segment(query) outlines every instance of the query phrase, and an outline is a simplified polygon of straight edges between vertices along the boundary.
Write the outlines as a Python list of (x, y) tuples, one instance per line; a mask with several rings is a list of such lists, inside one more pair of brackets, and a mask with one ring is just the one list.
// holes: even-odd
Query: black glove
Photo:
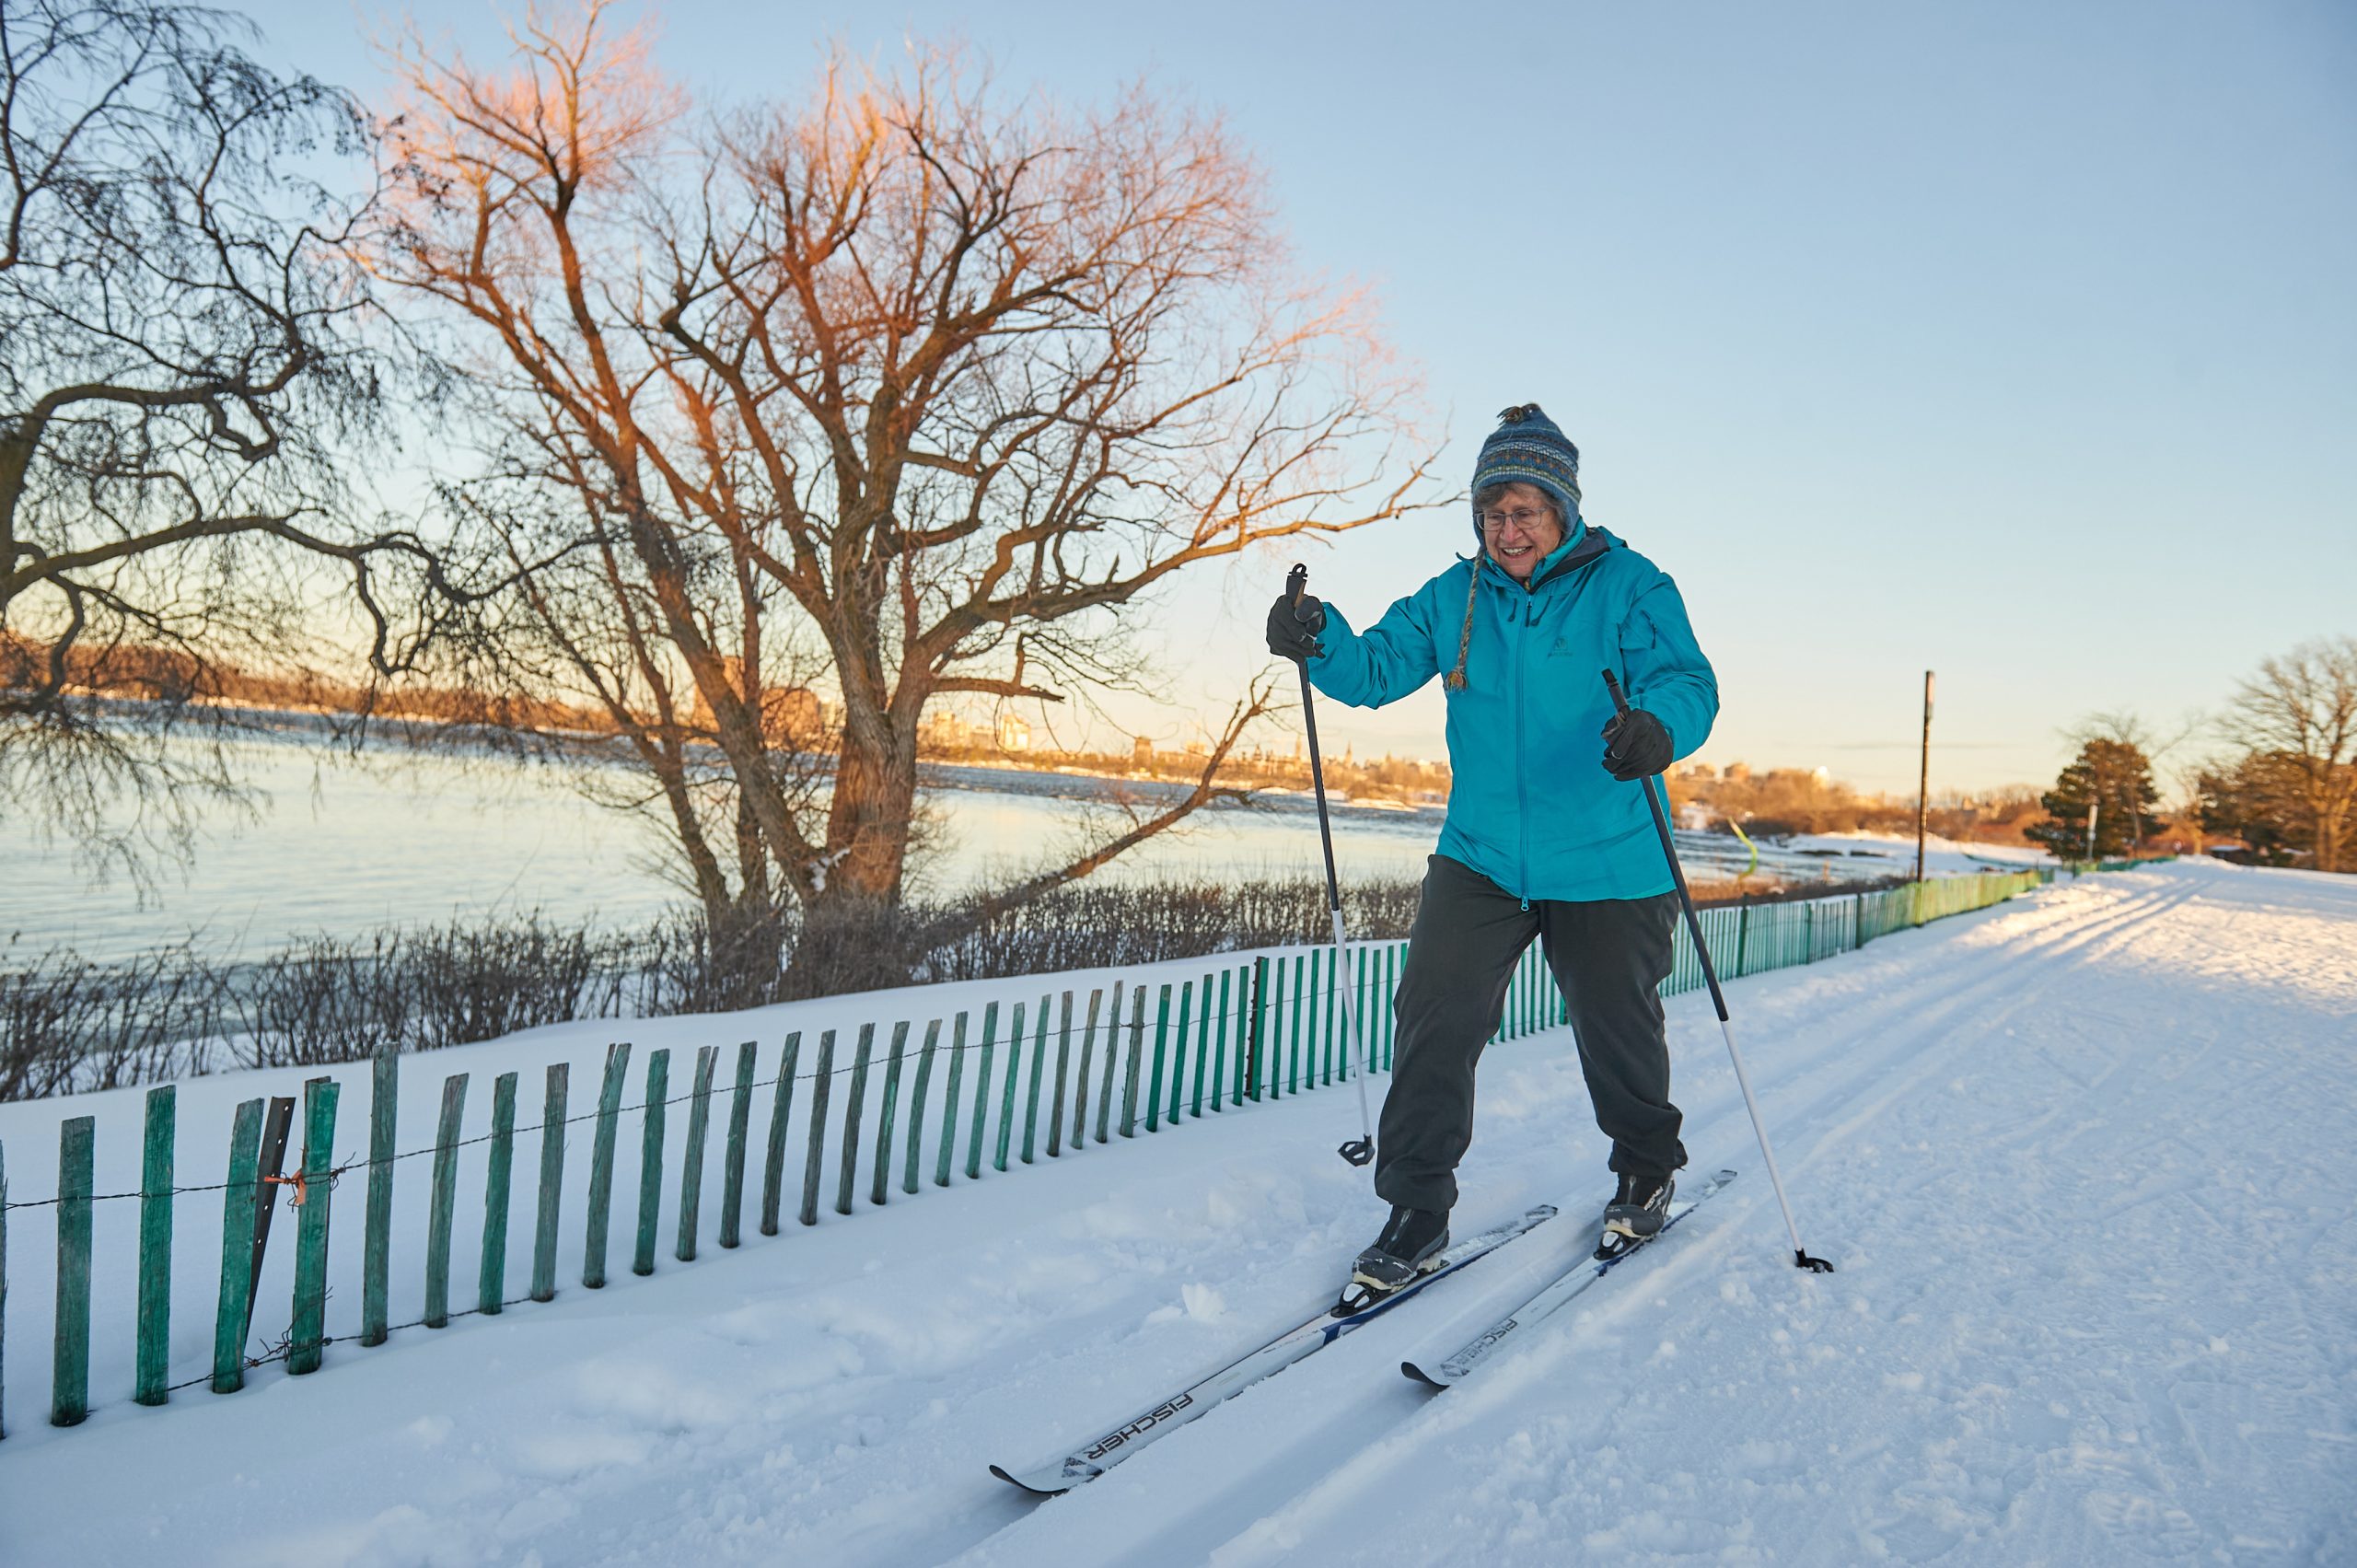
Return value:
[(1632, 708), (1624, 714), (1618, 714), (1605, 725), (1600, 734), (1608, 745), (1601, 764), (1613, 778), (1623, 783), (1662, 773), (1674, 760), (1674, 746), (1668, 730), (1657, 717), (1642, 708)]
[(1304, 593), (1297, 601), (1289, 596), (1280, 596), (1271, 607), (1267, 622), (1267, 644), (1272, 655), (1296, 660), (1321, 656), (1325, 650), (1315, 635), (1325, 626), (1326, 618), (1322, 604), (1316, 597)]

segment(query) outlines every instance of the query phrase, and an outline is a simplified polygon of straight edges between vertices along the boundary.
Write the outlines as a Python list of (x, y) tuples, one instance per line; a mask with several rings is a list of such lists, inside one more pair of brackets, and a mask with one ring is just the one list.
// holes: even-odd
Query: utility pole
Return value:
[(2091, 863), (2096, 857), (2095, 849), (2100, 801), (2098, 796), (2090, 800), (2086, 832), (2085, 859)]
[(1918, 840), (1914, 877), (1919, 883), (1923, 879), (1928, 807), (1928, 748), (1933, 704), (1934, 673), (1928, 669), (1925, 673), (1920, 773), (1919, 778)]

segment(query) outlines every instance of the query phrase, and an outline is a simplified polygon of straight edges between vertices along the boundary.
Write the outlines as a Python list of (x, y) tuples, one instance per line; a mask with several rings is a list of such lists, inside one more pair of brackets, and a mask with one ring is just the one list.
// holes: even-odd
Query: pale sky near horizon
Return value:
[[(1302, 262), (1376, 285), (1391, 343), (1425, 371), (1455, 484), (1504, 405), (1538, 400), (1582, 447), (1585, 511), (1677, 576), (1722, 685), (1723, 714), (1702, 759), (1827, 769), (1866, 787), (1912, 793), (1922, 670), (1939, 670), (1933, 791), (2052, 780), (2069, 724), (2093, 711), (2135, 710), (2161, 728), (2222, 702), (2236, 678), (2302, 640), (2357, 630), (2357, 9), (2334, 4), (1531, 6), (1441, 20), (1433, 6), (1044, 4), (762, 6), (677, 0), (659, 8), (658, 64), (712, 96), (739, 101), (801, 91), (832, 43), (888, 59), (907, 35), (966, 40), (1010, 87), (1100, 101), (1131, 81), (1224, 116), (1263, 165)], [(1290, 552), (1207, 572), (1151, 609), (1181, 706), (1121, 716), (1175, 743), (1269, 664), (1260, 628)], [(1471, 543), (1461, 510), (1381, 524), (1306, 551), (1316, 587), (1365, 623)], [(268, 58), (375, 95), (382, 81), (356, 30), (391, 7), (250, 0)], [(1441, 756), (1438, 683), (1379, 714), (1319, 703), (1328, 748)], [(488, 65), (499, 52), (498, 14), (482, 4), (417, 0), (416, 20)]]

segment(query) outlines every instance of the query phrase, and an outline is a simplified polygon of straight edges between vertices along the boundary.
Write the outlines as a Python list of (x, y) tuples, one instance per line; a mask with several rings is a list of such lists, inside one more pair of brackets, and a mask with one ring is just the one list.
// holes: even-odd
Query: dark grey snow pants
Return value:
[(1669, 1063), (1657, 986), (1669, 972), (1678, 900), (1674, 892), (1639, 900), (1583, 902), (1536, 901), (1528, 905), (1457, 861), (1431, 855), (1395, 1005), (1398, 1022), (1396, 1065), (1379, 1123), (1376, 1191), (1386, 1202), (1427, 1210), (1451, 1210), (1458, 1194), (1454, 1171), (1471, 1143), (1477, 1060), (1501, 1022), (1511, 970), (1535, 935), (1565, 998), (1598, 1126), (1614, 1144), (1608, 1166), (1616, 1172), (1664, 1174), (1685, 1166), (1678, 1109), (1669, 1101)]

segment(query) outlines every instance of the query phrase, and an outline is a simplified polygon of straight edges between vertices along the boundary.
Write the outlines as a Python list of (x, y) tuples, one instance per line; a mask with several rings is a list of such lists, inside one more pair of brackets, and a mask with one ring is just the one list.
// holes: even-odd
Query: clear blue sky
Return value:
[[(1529, 6), (1443, 19), (1432, 6), (1033, 4), (783, 6), (679, 1), (659, 8), (662, 65), (717, 97), (789, 96), (806, 87), (830, 42), (888, 57), (907, 34), (963, 38), (1012, 86), (1097, 99), (1132, 79), (1225, 116), (1264, 164), (1303, 261), (1377, 285), (1393, 343), (1426, 370), (1457, 477), (1504, 404), (1538, 400), (1582, 447), (1587, 512), (1675, 575), (1721, 678), (1724, 709), (1704, 760), (1825, 767), (1869, 787), (1912, 790), (1922, 670), (1940, 671), (1933, 789), (2049, 780), (2064, 751), (2057, 730), (2091, 710), (2135, 709), (2160, 722), (2221, 701), (2238, 674), (2304, 638), (2357, 630), (2357, 8), (2340, 4)], [(1207, 575), (1159, 606), (1182, 703), (1220, 711), (1266, 657), (1258, 628), (1285, 557)], [(1350, 534), (1309, 556), (1317, 587), (1365, 621), (1469, 542), (1454, 511)], [(354, 31), (380, 7), (257, 0), (270, 55), (372, 93), (377, 69)], [(1438, 685), (1378, 714), (1320, 706), (1329, 747), (1440, 755)], [(487, 64), (499, 38), (488, 6), (427, 0), (413, 14)], [(1169, 709), (1132, 722), (1177, 739), (1186, 716)]]

